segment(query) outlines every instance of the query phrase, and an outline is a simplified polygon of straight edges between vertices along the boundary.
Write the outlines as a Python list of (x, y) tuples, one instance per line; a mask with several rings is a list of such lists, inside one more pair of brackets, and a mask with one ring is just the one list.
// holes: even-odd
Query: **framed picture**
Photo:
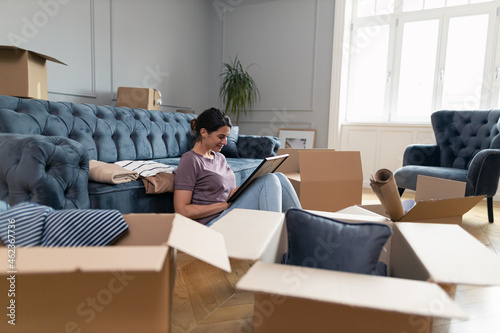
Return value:
[(284, 148), (307, 149), (314, 148), (315, 142), (316, 130), (304, 129), (279, 129), (278, 137), (281, 141), (283, 149)]

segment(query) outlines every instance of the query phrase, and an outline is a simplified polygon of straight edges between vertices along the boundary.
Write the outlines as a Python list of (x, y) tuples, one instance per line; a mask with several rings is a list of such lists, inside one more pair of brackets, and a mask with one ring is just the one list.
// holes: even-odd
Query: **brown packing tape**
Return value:
[(375, 174), (370, 180), (370, 185), (375, 193), (379, 199), (386, 212), (392, 220), (397, 221), (401, 219), (405, 214), (395, 181), (393, 175), (391, 171), (387, 169), (379, 169)]

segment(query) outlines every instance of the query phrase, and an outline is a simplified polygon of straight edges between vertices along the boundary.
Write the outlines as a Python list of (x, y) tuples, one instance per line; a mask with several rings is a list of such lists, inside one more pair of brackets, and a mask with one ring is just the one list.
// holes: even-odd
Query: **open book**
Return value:
[(289, 154), (282, 155), (274, 156), (265, 158), (261, 163), (236, 191), (233, 194), (226, 202), (230, 203), (234, 202), (239, 195), (244, 192), (244, 191), (254, 180), (263, 175), (269, 173), (273, 173), (283, 162), (287, 157), (288, 159)]

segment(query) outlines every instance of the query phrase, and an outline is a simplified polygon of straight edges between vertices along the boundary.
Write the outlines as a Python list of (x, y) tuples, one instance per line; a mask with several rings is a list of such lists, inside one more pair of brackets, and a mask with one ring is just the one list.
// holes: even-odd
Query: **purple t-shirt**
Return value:
[[(192, 204), (205, 205), (226, 201), (232, 189), (236, 188), (236, 182), (235, 175), (228, 165), (224, 155), (218, 152), (214, 152), (214, 159), (209, 159), (191, 150), (182, 155), (177, 170), (175, 171), (174, 186), (174, 190), (188, 190), (193, 192), (191, 202)], [(197, 220), (201, 223), (205, 224), (220, 214), (219, 213)]]

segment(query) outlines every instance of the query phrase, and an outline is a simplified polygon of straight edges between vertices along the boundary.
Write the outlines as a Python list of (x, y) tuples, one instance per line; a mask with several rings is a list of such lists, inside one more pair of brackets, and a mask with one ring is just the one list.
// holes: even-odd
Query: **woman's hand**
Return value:
[[(228, 199), (237, 191), (239, 187), (232, 189), (226, 201), (226, 203)], [(228, 207), (231, 205), (230, 203)]]

